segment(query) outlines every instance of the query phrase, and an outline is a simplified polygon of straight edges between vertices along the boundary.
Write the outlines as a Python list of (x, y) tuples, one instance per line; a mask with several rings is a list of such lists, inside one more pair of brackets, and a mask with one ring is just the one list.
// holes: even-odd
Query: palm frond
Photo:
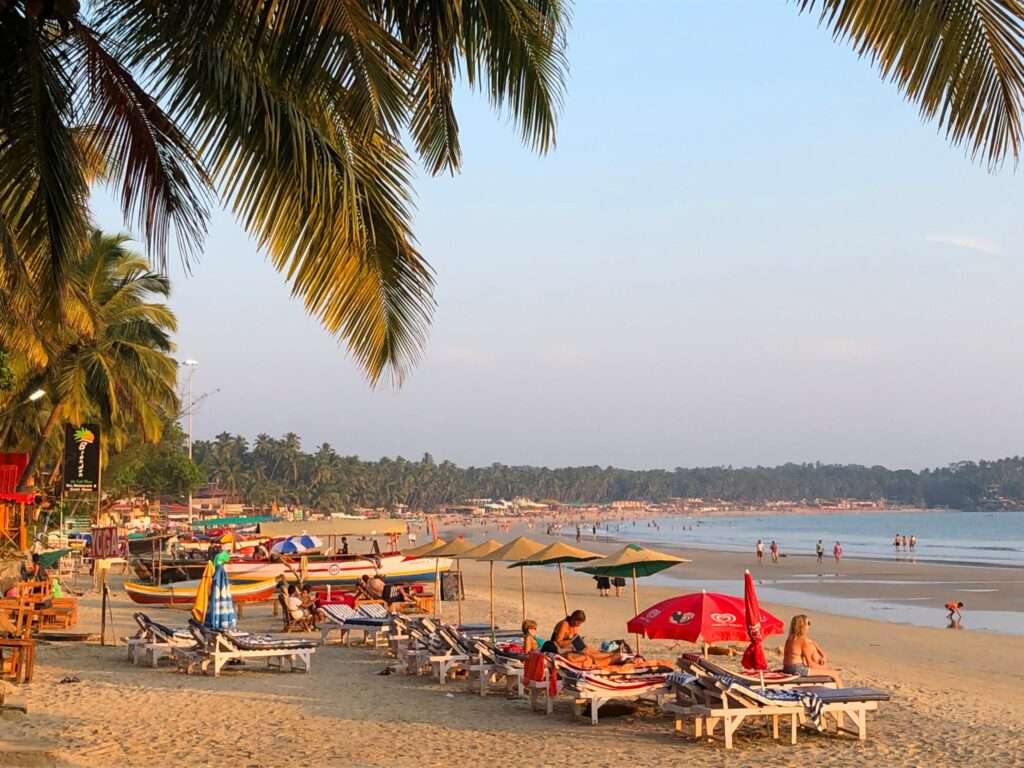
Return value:
[(68, 76), (68, 63), (61, 50), (39, 36), (32, 20), (10, 13), (4, 17), (4, 51), (0, 53), (0, 72), (10, 81), (5, 84), (4, 118), (0, 132), (0, 215), (16, 243), (29, 272), (55, 286), (66, 265), (83, 247), (88, 229), (87, 190), (80, 156), (70, 126), (74, 123), (73, 85)]
[(801, 12), (819, 11), (820, 22), (831, 29), (836, 40), (849, 41), (860, 56), (867, 56), (877, 66), (882, 77), (895, 83), (908, 99), (918, 105), (922, 119), (935, 120), (953, 145), (965, 146), (972, 159), (983, 159), (991, 169), (997, 168), (1009, 157), (1019, 160), (1021, 137), (1021, 114), (1024, 103), (1024, 4), (1018, 0), (909, 0), (891, 3), (874, 0), (797, 0)]
[(207, 216), (206, 196), (209, 181), (188, 140), (154, 100), (104, 47), (89, 26), (76, 22), (72, 26), (74, 40), (80, 47), (81, 67), (88, 86), (88, 103), (84, 120), (93, 127), (92, 138), (95, 149), (105, 158), (109, 177), (120, 180), (122, 205), (127, 217), (137, 222), (149, 250), (163, 267), (166, 259), (168, 233), (173, 228), (179, 250), (187, 261), (205, 235)]

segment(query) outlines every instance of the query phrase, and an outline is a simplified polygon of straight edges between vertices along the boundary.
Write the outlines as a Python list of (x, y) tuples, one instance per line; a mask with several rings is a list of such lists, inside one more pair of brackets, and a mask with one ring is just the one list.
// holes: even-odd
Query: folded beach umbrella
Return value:
[(530, 557), (509, 566), (516, 567), (551, 565), (557, 564), (564, 610), (568, 616), (568, 608), (563, 568), (563, 563), (591, 561), (599, 559), (602, 555), (568, 545), (561, 541), (556, 541)]
[(761, 619), (761, 611), (753, 580), (750, 571), (746, 569), (744, 579), (744, 619), (750, 642), (742, 657), (742, 666), (747, 669), (755, 670), (761, 672), (761, 678), (762, 688), (764, 688), (764, 680), (763, 673), (768, 667), (763, 648), (763, 639)]
[(237, 619), (227, 573), (223, 565), (218, 565), (213, 575), (204, 625), (215, 630), (234, 630), (237, 625)]
[[(468, 552), (477, 546), (461, 537), (460, 537), (435, 550), (431, 554), (432, 557), (439, 558), (450, 558), (456, 560), (458, 568), (460, 585), (461, 587), (461, 569), (460, 562)], [(461, 588), (457, 602), (458, 610), (458, 624), (462, 625), (462, 602), (463, 598)], [(440, 606), (438, 609), (440, 616)]]
[[(475, 558), (480, 561), (491, 562), (508, 562), (515, 563), (526, 559), (544, 549), (544, 545), (525, 537), (520, 536), (486, 556)], [(521, 580), (522, 612), (524, 621), (526, 618), (526, 605), (525, 572), (520, 568)]]
[(272, 547), (271, 552), (278, 554), (298, 554), (322, 548), (322, 541), (317, 537), (304, 534), (298, 536), (294, 536), (276, 543)]
[[(637, 578), (652, 575), (679, 564), (691, 562), (689, 560), (636, 545), (629, 545), (602, 559), (590, 562), (585, 566), (575, 569), (593, 575), (624, 578), (632, 576), (634, 604), (634, 612), (639, 614)], [(637, 644), (639, 650), (639, 633), (637, 633)]]
[(215, 567), (212, 559), (206, 563), (204, 571), (196, 590), (196, 598), (191, 611), (192, 618), (199, 623), (204, 623), (207, 612), (213, 577), (215, 572)]
[[(649, 607), (634, 617), (627, 625), (628, 631), (654, 639), (683, 640), (694, 643), (702, 641), (705, 646), (712, 643), (730, 641), (745, 641), (750, 640), (745, 619), (745, 601), (737, 596), (703, 591), (669, 598)], [(760, 628), (762, 637), (783, 632), (782, 620), (759, 608)]]
[[(464, 559), (481, 560), (495, 551), (501, 548), (501, 543), (493, 539), (489, 539), (463, 554)], [(495, 629), (494, 606), (494, 561), (489, 561), (489, 567), (490, 616), (492, 637)]]

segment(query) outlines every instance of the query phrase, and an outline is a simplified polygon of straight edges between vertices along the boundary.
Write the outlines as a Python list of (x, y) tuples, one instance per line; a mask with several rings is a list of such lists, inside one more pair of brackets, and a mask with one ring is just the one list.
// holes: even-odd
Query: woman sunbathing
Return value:
[(832, 677), (836, 684), (842, 688), (843, 684), (839, 673), (827, 666), (828, 661), (824, 652), (818, 644), (809, 637), (810, 619), (805, 615), (801, 614), (793, 617), (791, 621), (790, 632), (785, 644), (784, 655), (784, 672), (801, 676), (814, 675), (823, 675)]

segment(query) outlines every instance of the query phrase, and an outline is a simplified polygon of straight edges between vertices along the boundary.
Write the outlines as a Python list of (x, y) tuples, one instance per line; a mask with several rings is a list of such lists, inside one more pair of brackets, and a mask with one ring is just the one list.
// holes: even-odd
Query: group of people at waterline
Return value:
[[(777, 563), (780, 556), (780, 551), (778, 543), (773, 539), (769, 546), (769, 551), (771, 562)], [(755, 546), (756, 557), (758, 564), (762, 564), (764, 559), (765, 549), (764, 543), (762, 539), (758, 539)], [(832, 555), (837, 563), (843, 558), (843, 548), (840, 541), (836, 541), (832, 548)], [(816, 557), (818, 564), (822, 563), (825, 552), (825, 547), (822, 540), (819, 539), (815, 549)]]
[[(907, 535), (897, 533), (894, 538), (893, 545), (896, 552), (916, 552), (917, 540), (916, 535)], [(764, 563), (765, 545), (763, 539), (758, 539), (755, 545), (755, 551), (758, 564)], [(777, 563), (780, 556), (780, 548), (776, 541), (772, 540), (768, 548), (771, 562)], [(816, 544), (815, 551), (817, 563), (822, 564), (826, 549), (823, 540), (819, 539)], [(835, 541), (832, 547), (832, 554), (836, 562), (841, 561), (843, 554), (843, 548), (840, 541)]]

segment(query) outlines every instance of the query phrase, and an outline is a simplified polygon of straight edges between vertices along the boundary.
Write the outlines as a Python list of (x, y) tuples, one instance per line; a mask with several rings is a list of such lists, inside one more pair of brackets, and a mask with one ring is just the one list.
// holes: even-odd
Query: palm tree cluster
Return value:
[(517, 497), (573, 503), (601, 503), (638, 499), (660, 502), (675, 498), (720, 499), (738, 503), (755, 504), (770, 501), (799, 501), (843, 498), (968, 509), (992, 506), (1024, 506), (1024, 458), (958, 463), (948, 467), (918, 472), (874, 466), (791, 463), (775, 467), (713, 467), (666, 470), (633, 470), (593, 466), (555, 468), (494, 464), (484, 467), (459, 467), (450, 461), (436, 462), (428, 452), (417, 462), (398, 457), (371, 462), (340, 455), (326, 442), (311, 453), (303, 453), (299, 437), (291, 432), (278, 439), (260, 433), (251, 445), (243, 436), (223, 433), (211, 441), (195, 441), (194, 456), (206, 476), (220, 491), (255, 506), (296, 505), (324, 511), (350, 511), (357, 507), (405, 507), (429, 512), (473, 498), (513, 499)]
[(170, 334), (176, 329), (176, 318), (163, 301), (171, 292), (167, 278), (150, 270), (147, 260), (125, 248), (126, 236), (108, 236), (92, 231), (85, 248), (68, 258), (60, 285), (60, 301), (46, 304), (35, 303), (0, 286), (0, 304), (12, 310), (0, 314), (0, 345), (8, 349), (13, 383), (0, 394), (0, 445), (30, 452), (30, 462), (22, 480), (23, 488), (44, 460), (58, 470), (63, 435), (58, 427), (65, 421), (99, 423), (103, 432), (102, 449), (118, 450), (129, 440), (156, 441), (168, 418), (177, 415), (176, 368)]

